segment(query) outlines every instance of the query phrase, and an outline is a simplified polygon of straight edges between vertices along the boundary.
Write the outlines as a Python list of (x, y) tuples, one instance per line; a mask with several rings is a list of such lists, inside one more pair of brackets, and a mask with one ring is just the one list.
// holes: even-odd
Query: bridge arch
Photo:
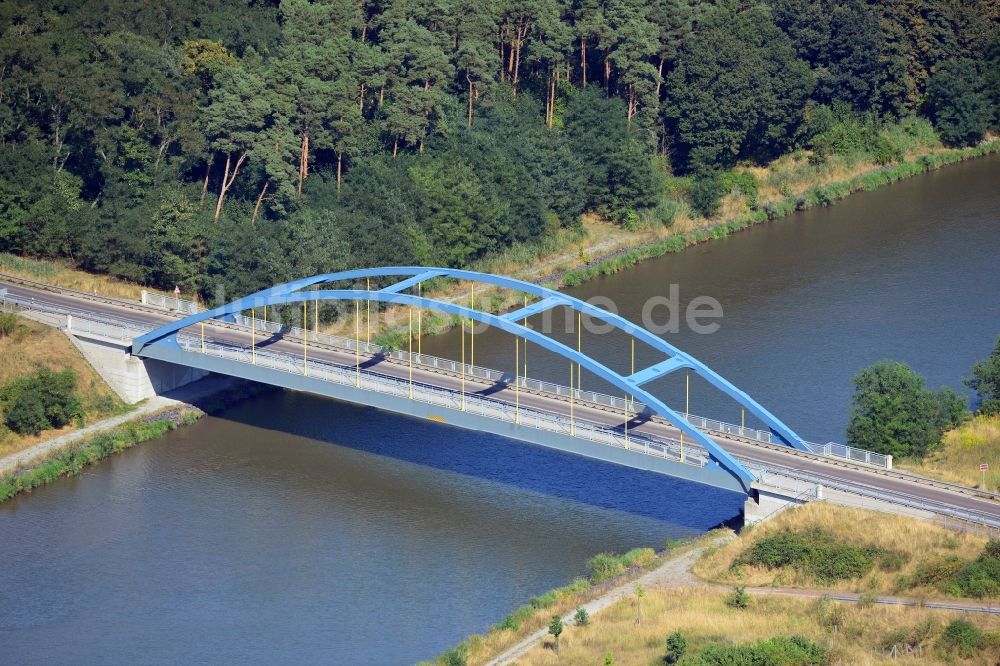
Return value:
[[(472, 319), (532, 342), (577, 364), (644, 403), (649, 410), (665, 419), (705, 448), (714, 463), (734, 476), (747, 488), (756, 476), (704, 433), (693, 426), (681, 415), (642, 387), (645, 383), (681, 369), (689, 369), (735, 400), (769, 427), (782, 443), (801, 450), (808, 450), (803, 440), (786, 425), (751, 397), (700, 361), (642, 327), (616, 314), (554, 290), (514, 278), (460, 269), (420, 267), (385, 267), (345, 271), (314, 276), (279, 285), (167, 324), (135, 339), (133, 343), (133, 353), (140, 355), (145, 346), (160, 344), (179, 346), (175, 335), (185, 328), (204, 321), (256, 308), (303, 302), (338, 301), (369, 301), (417, 307)], [(527, 317), (561, 306), (602, 321), (664, 354), (665, 359), (629, 375), (618, 373), (597, 360), (520, 323)], [(504, 288), (535, 296), (541, 299), (523, 308), (499, 315), (454, 303), (402, 292), (433, 278), (450, 278)], [(309, 289), (328, 283), (387, 277), (403, 279), (380, 289)]]

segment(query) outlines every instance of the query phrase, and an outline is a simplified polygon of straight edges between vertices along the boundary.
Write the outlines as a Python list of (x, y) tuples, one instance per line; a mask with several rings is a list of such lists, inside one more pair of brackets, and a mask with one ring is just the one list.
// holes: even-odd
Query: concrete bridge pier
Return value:
[[(198, 369), (152, 359), (144, 359), (131, 355), (131, 338), (123, 336), (119, 338), (109, 336), (99, 329), (78, 330), (73, 327), (72, 316), (62, 316), (63, 322), (58, 326), (89, 363), (124, 402), (131, 404), (162, 394), (202, 379), (211, 373)], [(43, 323), (54, 324), (47, 320)]]
[(797, 488), (792, 489), (759, 482), (754, 482), (751, 486), (751, 493), (745, 501), (743, 513), (745, 526), (756, 524), (772, 517), (789, 507), (798, 506), (814, 500), (822, 500), (824, 496), (823, 487), (818, 485), (810, 485), (804, 488)]

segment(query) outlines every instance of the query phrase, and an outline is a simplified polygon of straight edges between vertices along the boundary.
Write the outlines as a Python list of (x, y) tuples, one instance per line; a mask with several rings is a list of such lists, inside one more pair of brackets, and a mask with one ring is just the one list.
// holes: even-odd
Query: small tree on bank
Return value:
[(561, 617), (558, 615), (554, 615), (551, 621), (548, 629), (549, 633), (554, 637), (555, 643), (555, 650), (558, 656), (559, 652), (559, 638), (564, 628)]
[(962, 423), (968, 416), (963, 399), (952, 389), (944, 387), (935, 392), (925, 386), (924, 379), (905, 364), (884, 360), (860, 371), (852, 380), (855, 387), (847, 433), (848, 443), (852, 446), (898, 457), (912, 456), (921, 458), (938, 446), (945, 431)]
[(687, 646), (687, 638), (679, 631), (674, 631), (666, 637), (666, 653), (664, 658), (664, 662), (669, 665), (678, 663), (685, 653)]
[(974, 365), (972, 378), (965, 380), (965, 384), (971, 389), (976, 391), (979, 400), (978, 409), (979, 413), (988, 415), (1000, 414), (1000, 336), (998, 336), (995, 348), (989, 357), (979, 361)]

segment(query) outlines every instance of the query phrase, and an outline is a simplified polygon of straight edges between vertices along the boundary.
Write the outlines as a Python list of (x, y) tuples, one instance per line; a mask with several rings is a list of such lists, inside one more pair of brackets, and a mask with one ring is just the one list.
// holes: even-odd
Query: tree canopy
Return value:
[(464, 265), (497, 250), (579, 224), (581, 212), (593, 211), (626, 225), (657, 203), (664, 171), (697, 176), (698, 211), (711, 212), (717, 202), (719, 172), (739, 163), (763, 162), (799, 146), (822, 151), (840, 139), (816, 120), (851, 113), (872, 123), (919, 113), (931, 118), (946, 143), (969, 145), (1000, 124), (1000, 12), (987, 0), (692, 2), (685, 0), (385, 0), (178, 0), (164, 4), (134, 0), (10, 0), (0, 5), (0, 251), (68, 259), (79, 266), (155, 286), (212, 295), (342, 266), (418, 262)]

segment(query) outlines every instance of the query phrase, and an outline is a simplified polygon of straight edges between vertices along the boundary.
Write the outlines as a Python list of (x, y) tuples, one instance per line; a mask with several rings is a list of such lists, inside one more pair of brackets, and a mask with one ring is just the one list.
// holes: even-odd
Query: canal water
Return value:
[[(402, 664), (432, 657), (471, 632), (483, 630), (532, 596), (584, 574), (589, 556), (696, 534), (737, 514), (741, 497), (516, 443), (302, 395), (275, 392), (105, 461), (83, 473), (0, 505), (0, 661), (17, 664), (303, 662), (350, 664)], [(669, 333), (666, 337), (746, 389), (810, 440), (843, 439), (852, 373), (882, 356), (905, 360), (936, 384), (958, 385), (974, 360), (987, 355), (1000, 328), (1000, 157), (955, 166), (655, 261), (573, 290), (576, 296), (608, 295), (626, 317), (639, 319), (645, 301), (678, 285), (682, 304), (700, 294), (718, 299), (725, 313), (715, 334)], [(476, 337), (477, 364), (510, 366), (510, 339), (488, 332)], [(693, 380), (691, 411), (736, 421), (740, 412)], [(630, 361), (627, 346), (612, 336), (586, 336), (586, 349), (620, 367)], [(563, 381), (564, 364), (529, 348), (529, 374)], [(677, 407), (683, 400), (683, 385), (674, 379), (651, 387)], [(424, 351), (448, 356), (459, 347), (454, 335), (424, 342)]]
[[(974, 362), (990, 354), (1000, 330), (1000, 154), (952, 166), (867, 193), (857, 193), (831, 207), (811, 209), (782, 220), (643, 263), (627, 271), (594, 280), (566, 292), (581, 299), (609, 298), (622, 316), (640, 323), (647, 303), (670, 293), (670, 285), (678, 285), (680, 330), (663, 334), (664, 339), (698, 358), (759, 401), (808, 441), (844, 441), (854, 373), (883, 358), (907, 362), (935, 387), (946, 383), (960, 392)], [(735, 403), (692, 375), (689, 394), (690, 412), (739, 424), (743, 414)], [(621, 336), (583, 333), (582, 350), (627, 374), (631, 367), (630, 343)], [(513, 370), (514, 345), (503, 332), (487, 331), (475, 337), (476, 364)], [(713, 298), (721, 307), (723, 317), (700, 322), (720, 324), (716, 333), (697, 333), (683, 321), (686, 308), (696, 296)], [(529, 346), (528, 375), (567, 384), (570, 370), (565, 360)], [(685, 411), (685, 377), (678, 373), (644, 386), (679, 410)], [(423, 341), (423, 352), (444, 356), (461, 353), (458, 332)], [(567, 334), (564, 315), (553, 314), (550, 332), (575, 348), (575, 328)], [(637, 370), (663, 359), (640, 345), (635, 349)], [(667, 308), (658, 306), (651, 309), (653, 325), (668, 325)], [(583, 389), (612, 390), (584, 372)], [(543, 316), (531, 318), (529, 325), (543, 327)]]

